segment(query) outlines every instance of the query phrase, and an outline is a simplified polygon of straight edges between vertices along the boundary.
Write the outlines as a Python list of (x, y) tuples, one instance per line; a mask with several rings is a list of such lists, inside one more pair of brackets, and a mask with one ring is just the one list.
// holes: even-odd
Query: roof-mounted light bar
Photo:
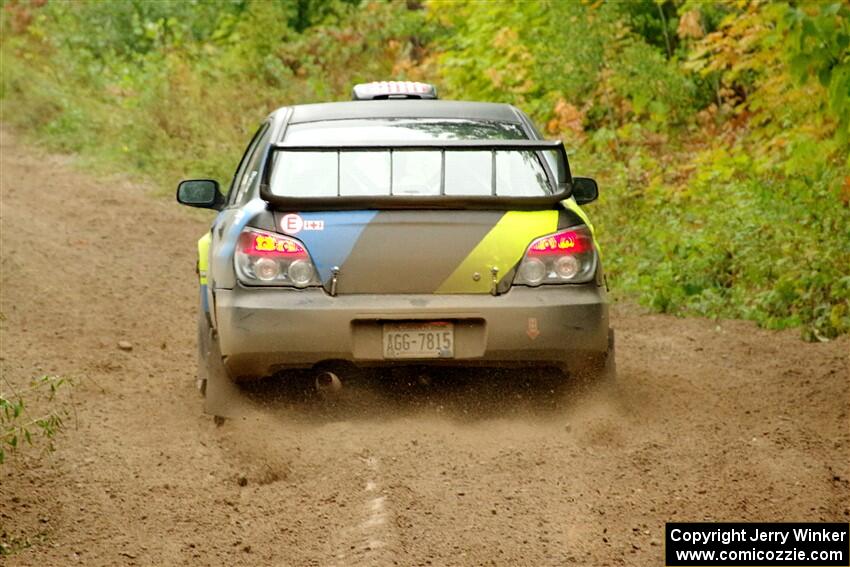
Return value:
[(358, 84), (354, 86), (352, 94), (352, 100), (408, 99), (438, 99), (436, 89), (433, 85), (425, 83), (408, 81), (382, 81), (368, 83)]

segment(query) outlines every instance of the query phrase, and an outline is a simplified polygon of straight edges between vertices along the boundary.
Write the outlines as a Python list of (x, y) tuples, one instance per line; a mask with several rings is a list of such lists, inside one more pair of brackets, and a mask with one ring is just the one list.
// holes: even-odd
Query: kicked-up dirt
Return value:
[(847, 338), (824, 344), (803, 343), (796, 332), (770, 332), (747, 322), (672, 318), (620, 306), (613, 313), (618, 342), (619, 384), (591, 392), (548, 389), (511, 373), (442, 376), (361, 386), (336, 403), (293, 394), (276, 406), (219, 426), (205, 414), (195, 384), (195, 243), (210, 219), (148, 194), (145, 188), (122, 179), (86, 175), (68, 158), (50, 155), (22, 144), (9, 130), (1, 131), (2, 269), (0, 388), (23, 388), (38, 375), (68, 376), (77, 383), (57, 400), (71, 410), (54, 452), (40, 457), (35, 449), (11, 454), (0, 468), (0, 542), (11, 555), (0, 555), (0, 564), (12, 566), (123, 565), (662, 565), (663, 529), (666, 521), (850, 521), (850, 382)]

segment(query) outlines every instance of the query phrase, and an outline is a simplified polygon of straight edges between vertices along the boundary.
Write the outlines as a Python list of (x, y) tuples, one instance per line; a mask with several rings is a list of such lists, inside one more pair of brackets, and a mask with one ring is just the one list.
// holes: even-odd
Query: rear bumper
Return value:
[[(230, 290), (216, 289), (215, 306), (220, 348), (231, 376), (242, 378), (266, 376), (284, 368), (306, 368), (327, 360), (350, 361), (358, 365), (419, 364), (496, 366), (516, 364), (556, 365), (569, 367), (595, 355), (606, 353), (608, 345), (608, 306), (604, 290), (594, 283), (574, 286), (517, 287), (502, 295), (352, 295), (332, 297), (320, 289), (265, 289), (240, 287)], [(382, 321), (449, 320), (455, 323), (455, 357), (450, 359), (386, 360), (382, 354)]]

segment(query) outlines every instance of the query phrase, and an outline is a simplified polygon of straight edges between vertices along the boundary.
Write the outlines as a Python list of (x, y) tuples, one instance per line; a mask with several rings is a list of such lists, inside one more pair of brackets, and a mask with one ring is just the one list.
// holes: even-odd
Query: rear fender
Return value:
[(209, 258), (211, 239), (211, 232), (208, 232), (197, 241), (198, 254), (197, 265), (197, 270), (199, 282), (200, 308), (205, 317), (209, 317), (210, 323), (214, 325), (214, 312), (211, 308), (213, 300), (211, 286), (208, 285), (209, 269)]
[(590, 229), (594, 244), (601, 260), (602, 254), (596, 235), (595, 229), (588, 216), (578, 204), (573, 197), (568, 198), (568, 199), (561, 201), (561, 205), (566, 209), (576, 214), (589, 229)]

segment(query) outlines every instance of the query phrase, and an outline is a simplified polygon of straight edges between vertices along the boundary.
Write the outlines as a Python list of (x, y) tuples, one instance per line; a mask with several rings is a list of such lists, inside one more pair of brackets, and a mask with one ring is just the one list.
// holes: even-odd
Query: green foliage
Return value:
[(610, 82), (614, 92), (620, 98), (631, 103), (631, 118), (646, 119), (660, 127), (670, 124), (681, 124), (693, 111), (693, 102), (696, 86), (692, 78), (682, 75), (675, 65), (669, 63), (658, 50), (642, 42), (633, 41), (623, 46), (618, 58), (611, 62), (612, 73)]
[(444, 97), (505, 102), (519, 105), (549, 134), (569, 143), (574, 170), (600, 178), (603, 199), (592, 207), (614, 289), (662, 312), (750, 318), (768, 327), (799, 326), (808, 339), (829, 338), (850, 331), (848, 208), (850, 204), (850, 9), (842, 2), (648, 0), (618, 1), (560, 0), (467, 2), (440, 0), (384, 2), (360, 0), (189, 0), (182, 2), (131, 2), (7, 0), (2, 11), (2, 116), (55, 148), (88, 156), (92, 163), (146, 175), (169, 190), (181, 176), (229, 177), (251, 132), (268, 111), (286, 104), (348, 98), (352, 83), (385, 78), (437, 81)]
[(788, 11), (786, 21), (791, 31), (787, 38), (791, 72), (802, 82), (813, 76), (817, 77), (821, 85), (828, 90), (828, 108), (838, 119), (837, 134), (845, 143), (850, 135), (850, 6), (836, 2), (829, 4), (822, 4), (816, 13), (810, 14), (802, 7), (796, 7)]
[[(639, 294), (647, 306), (662, 312), (750, 318), (771, 329), (803, 325), (806, 338), (831, 338), (850, 329), (850, 279), (846, 268), (850, 263), (850, 224), (846, 222), (846, 208), (831, 189), (841, 180), (834, 169), (823, 169), (815, 180), (800, 176), (767, 178), (747, 171), (753, 167), (750, 156), (712, 150), (696, 157), (699, 171), (685, 189), (659, 185), (637, 197), (605, 203), (599, 225), (618, 228), (606, 231), (607, 259), (617, 288)], [(628, 183), (626, 170), (621, 182)]]
[(35, 534), (14, 537), (4, 530), (0, 534), (0, 557), (14, 555), (25, 549), (32, 547), (36, 543), (42, 544), (47, 542), (47, 531), (41, 531)]
[[(286, 104), (348, 98), (352, 83), (370, 76), (406, 76), (418, 49), (411, 38), (414, 31), (423, 33), (404, 4), (372, 3), (353, 7), (351, 2), (267, 1), (108, 2), (86, 1), (49, 3), (41, 7), (11, 3), (3, 13), (3, 69), (1, 93), (15, 108), (4, 102), (3, 119), (21, 125), (57, 150), (77, 152), (124, 171), (140, 172), (169, 188), (182, 176), (201, 175), (227, 179), (234, 170), (246, 140), (269, 111)], [(24, 28), (15, 30), (16, 14), (26, 13)], [(298, 33), (296, 25), (311, 21), (311, 33)]]
[[(0, 392), (0, 466), (5, 462), (6, 453), (20, 450), (25, 444), (31, 446), (40, 439), (45, 443), (44, 448), (49, 451), (53, 450), (52, 439), (64, 426), (68, 413), (67, 409), (53, 407), (57, 392), (71, 383), (66, 379), (55, 376), (42, 376), (31, 383), (30, 387), (22, 391)], [(31, 408), (36, 408), (38, 415), (31, 414)]]

